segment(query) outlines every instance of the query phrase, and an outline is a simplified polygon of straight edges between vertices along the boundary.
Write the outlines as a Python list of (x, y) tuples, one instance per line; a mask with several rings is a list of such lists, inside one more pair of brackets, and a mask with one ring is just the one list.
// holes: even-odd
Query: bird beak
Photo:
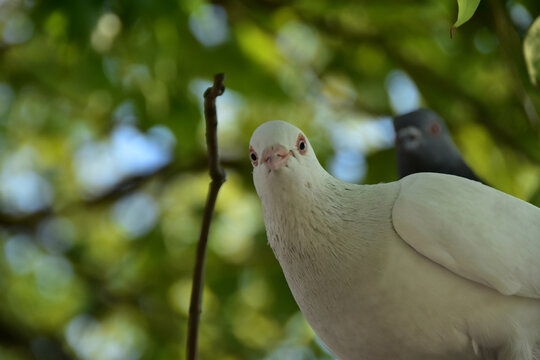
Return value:
[(417, 128), (412, 126), (408, 126), (399, 130), (396, 135), (396, 142), (402, 144), (403, 144), (404, 148), (408, 150), (412, 150), (416, 148), (420, 145), (422, 135), (421, 131)]
[(280, 145), (276, 145), (264, 150), (262, 158), (262, 163), (266, 165), (268, 169), (272, 170), (276, 170), (286, 165), (288, 159), (291, 154), (291, 152), (284, 147)]

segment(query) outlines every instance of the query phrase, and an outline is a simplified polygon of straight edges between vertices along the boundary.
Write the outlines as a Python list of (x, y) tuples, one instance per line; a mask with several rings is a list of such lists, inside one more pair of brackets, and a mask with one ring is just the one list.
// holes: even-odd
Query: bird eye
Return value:
[(436, 122), (432, 122), (429, 129), (431, 133), (431, 134), (436, 135), (440, 133), (441, 129), (440, 125)]
[(257, 166), (258, 164), (258, 157), (256, 153), (250, 145), (250, 158), (253, 165), (253, 166)]
[(307, 151), (307, 141), (304, 135), (303, 134), (299, 134), (297, 141), (297, 149), (298, 149), (300, 154), (305, 155), (305, 154)]

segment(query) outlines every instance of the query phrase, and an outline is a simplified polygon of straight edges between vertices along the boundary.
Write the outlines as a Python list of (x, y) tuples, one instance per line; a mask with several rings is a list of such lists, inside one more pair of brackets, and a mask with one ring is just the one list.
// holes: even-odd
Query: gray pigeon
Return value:
[(342, 360), (370, 359), (461, 360), (476, 359), (527, 360), (540, 359), (540, 209), (530, 204), (475, 181), (451, 175), (431, 173), (414, 174), (392, 183), (372, 185), (356, 185), (340, 181), (325, 171), (318, 161), (313, 148), (302, 131), (286, 122), (272, 121), (259, 126), (249, 142), (255, 188), (261, 200), (268, 240), (281, 267), (296, 302), (318, 336), (336, 357)]
[(442, 118), (432, 110), (426, 109), (420, 109), (394, 118), (394, 126), (396, 134), (396, 147), (398, 170), (400, 178), (419, 172), (432, 172), (449, 174), (463, 177), (484, 183), (466, 163), (450, 136), (449, 132)]

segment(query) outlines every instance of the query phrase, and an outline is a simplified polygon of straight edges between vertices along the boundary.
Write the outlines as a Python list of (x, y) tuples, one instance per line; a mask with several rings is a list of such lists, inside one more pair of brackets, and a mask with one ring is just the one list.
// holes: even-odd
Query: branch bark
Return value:
[(216, 74), (214, 78), (213, 86), (207, 89), (204, 94), (204, 113), (206, 121), (206, 140), (208, 151), (208, 155), (209, 173), (212, 180), (210, 185), (205, 208), (197, 250), (193, 277), (188, 326), (187, 351), (187, 360), (193, 360), (197, 359), (197, 352), (198, 332), (200, 320), (202, 297), (202, 292), (204, 280), (204, 270), (208, 237), (216, 200), (220, 188), (226, 179), (225, 173), (220, 164), (217, 137), (217, 123), (216, 98), (224, 93), (225, 87), (224, 82), (225, 74)]

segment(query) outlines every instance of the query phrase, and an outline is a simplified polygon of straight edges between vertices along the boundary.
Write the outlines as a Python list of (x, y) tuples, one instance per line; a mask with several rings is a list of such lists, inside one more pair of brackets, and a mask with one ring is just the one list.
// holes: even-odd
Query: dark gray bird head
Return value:
[(482, 182), (464, 161), (458, 149), (452, 140), (445, 124), (441, 117), (430, 109), (420, 109), (394, 118), (394, 126), (396, 134), (396, 147), (398, 171), (401, 178), (414, 173), (423, 172), (433, 172), (450, 174), (463, 177)]

